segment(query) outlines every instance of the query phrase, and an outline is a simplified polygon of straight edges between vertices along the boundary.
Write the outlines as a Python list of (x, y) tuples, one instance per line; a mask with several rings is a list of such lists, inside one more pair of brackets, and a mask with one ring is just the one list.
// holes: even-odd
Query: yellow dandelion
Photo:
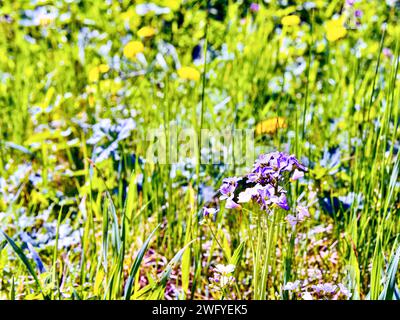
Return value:
[(279, 128), (286, 128), (287, 126), (285, 119), (286, 118), (280, 117), (274, 117), (263, 120), (256, 125), (256, 133), (257, 135), (268, 134), (272, 134), (276, 133)]
[(123, 51), (124, 56), (131, 59), (135, 58), (137, 54), (142, 52), (144, 51), (144, 47), (142, 43), (139, 41), (131, 41), (127, 43), (124, 48)]
[(98, 67), (94, 67), (90, 69), (88, 77), (90, 82), (96, 82), (98, 81), (100, 76), (100, 72)]
[(192, 67), (182, 67), (177, 71), (178, 75), (181, 79), (198, 81), (200, 78), (200, 72), (196, 69)]
[(106, 64), (100, 64), (98, 67), (100, 73), (107, 73), (110, 69), (110, 67)]
[(331, 20), (326, 23), (326, 36), (328, 40), (328, 41), (333, 42), (338, 40), (346, 36), (347, 32), (346, 28), (344, 28), (342, 19), (334, 19), (336, 20)]
[(140, 28), (137, 33), (139, 37), (141, 37), (146, 38), (151, 37), (155, 35), (156, 31), (154, 28), (147, 26)]
[(290, 15), (283, 17), (281, 20), (282, 25), (287, 26), (294, 26), (300, 24), (301, 20), (300, 19), (297, 15)]

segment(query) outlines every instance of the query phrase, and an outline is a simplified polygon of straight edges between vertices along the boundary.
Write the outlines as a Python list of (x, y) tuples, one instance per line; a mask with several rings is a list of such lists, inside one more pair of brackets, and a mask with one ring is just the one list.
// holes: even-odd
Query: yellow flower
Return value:
[(99, 72), (104, 73), (108, 72), (110, 68), (107, 64), (101, 64), (98, 66)]
[(256, 133), (257, 135), (266, 134), (272, 134), (276, 133), (279, 128), (286, 128), (287, 126), (286, 121), (285, 123), (285, 118), (281, 117), (272, 117), (274, 118), (269, 118), (260, 122), (256, 125)]
[(90, 69), (88, 77), (90, 82), (97, 82), (99, 79), (100, 74), (99, 69), (98, 67), (92, 67), (94, 68)]
[(287, 26), (294, 26), (300, 24), (301, 20), (300, 19), (297, 15), (290, 15), (283, 17), (281, 20), (282, 25)]
[(90, 69), (89, 74), (89, 81), (92, 82), (96, 82), (98, 81), (100, 77), (100, 73), (105, 73), (109, 71), (110, 67), (106, 64), (101, 64), (98, 66), (94, 67)]
[(326, 23), (326, 32), (327, 30), (326, 36), (328, 40), (328, 41), (333, 42), (337, 40), (346, 36), (347, 32), (348, 31), (344, 28), (342, 19), (334, 19), (336, 20), (331, 20)]
[(198, 81), (200, 78), (200, 73), (197, 69), (190, 67), (181, 67), (177, 72), (179, 77), (186, 80), (191, 80)]
[(142, 52), (144, 51), (144, 47), (142, 43), (139, 41), (129, 41), (125, 46), (123, 50), (123, 53), (125, 57), (133, 59), (137, 54)]
[(145, 37), (145, 38), (154, 36), (156, 32), (157, 31), (153, 28), (148, 26), (146, 26), (139, 29), (137, 33), (139, 37)]
[(169, 8), (174, 11), (176, 11), (178, 10), (180, 6), (182, 1), (180, 0), (165, 0), (162, 2), (163, 6), (165, 6)]

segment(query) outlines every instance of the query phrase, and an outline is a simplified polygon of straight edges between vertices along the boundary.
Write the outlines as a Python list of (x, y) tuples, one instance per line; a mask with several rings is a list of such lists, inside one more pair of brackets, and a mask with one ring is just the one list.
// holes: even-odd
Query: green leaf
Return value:
[(384, 290), (382, 292), (379, 297), (379, 300), (392, 300), (394, 299), (394, 295), (396, 283), (396, 274), (398, 270), (398, 267), (400, 259), (400, 244), (397, 249), (395, 254), (392, 257), (390, 261), (389, 266), (386, 273), (386, 281), (384, 286)]
[(127, 282), (125, 286), (125, 292), (124, 296), (125, 300), (129, 300), (131, 296), (132, 292), (132, 288), (137, 271), (138, 273), (139, 267), (140, 265), (151, 239), (154, 235), (157, 230), (160, 226), (160, 223), (152, 232), (146, 240), (138, 253), (132, 266), (130, 272)]
[(234, 253), (229, 262), (229, 263), (234, 265), (237, 266), (242, 257), (244, 250), (244, 241), (242, 241), (239, 245), (234, 252)]
[[(26, 267), (34, 279), (40, 290), (41, 292), (42, 288), (38, 277), (34, 269), (30, 263), (29, 260), (20, 247), (3, 231), (1, 231), (1, 232), (14, 251)], [(43, 297), (47, 299), (47, 297), (42, 293)]]

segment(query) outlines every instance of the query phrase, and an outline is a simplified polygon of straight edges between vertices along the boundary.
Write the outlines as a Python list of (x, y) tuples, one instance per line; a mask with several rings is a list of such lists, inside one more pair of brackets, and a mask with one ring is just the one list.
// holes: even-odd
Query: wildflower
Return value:
[(232, 177), (231, 178), (227, 178), (223, 179), (223, 183), (220, 189), (219, 190), (222, 195), (220, 198), (220, 200), (224, 200), (233, 197), (233, 194), (238, 184), (238, 181), (242, 180), (240, 179), (242, 178)]
[(197, 69), (190, 67), (182, 67), (177, 71), (178, 75), (181, 79), (188, 80), (198, 81), (200, 78), (200, 73)]
[(137, 33), (139, 37), (146, 38), (147, 38), (151, 37), (155, 35), (156, 31), (154, 28), (147, 26), (140, 28)]
[(299, 221), (304, 221), (305, 218), (310, 216), (309, 212), (307, 207), (302, 206), (298, 205), (296, 208), (297, 214), (297, 218), (298, 216)]
[(251, 188), (248, 188), (239, 194), (238, 199), (238, 203), (244, 203), (248, 202), (259, 195), (259, 190), (261, 190), (265, 187), (263, 187), (259, 184), (257, 184), (257, 185)]
[(241, 206), (234, 201), (233, 200), (232, 198), (228, 198), (226, 202), (225, 207), (227, 209), (239, 209)]
[(351, 294), (350, 290), (345, 287), (342, 283), (340, 283), (338, 284), (339, 290), (339, 292), (348, 298), (350, 298), (352, 294)]
[(256, 133), (257, 135), (266, 134), (272, 134), (276, 133), (279, 128), (285, 128), (288, 126), (287, 125), (284, 118), (282, 117), (274, 117), (262, 121), (257, 124), (256, 127)]
[[(119, 157), (118, 152), (118, 146), (119, 142), (129, 137), (132, 131), (135, 129), (136, 125), (135, 121), (129, 118), (127, 119), (118, 119), (116, 124), (112, 124), (111, 119), (102, 119), (97, 123), (92, 126), (93, 134), (87, 141), (88, 144), (95, 145), (93, 152), (93, 157), (96, 163), (98, 163), (106, 159), (111, 155), (114, 155), (115, 159)], [(100, 143), (106, 139), (107, 142), (104, 146)]]
[(313, 299), (312, 295), (308, 292), (305, 292), (301, 294), (301, 296), (303, 300), (313, 300)]
[(213, 218), (215, 216), (218, 211), (217, 209), (213, 208), (211, 208), (203, 207), (203, 216), (206, 218), (210, 218), (208, 217)]
[(139, 41), (129, 41), (125, 46), (123, 50), (123, 53), (125, 57), (130, 59), (134, 59), (138, 53), (142, 53), (144, 51), (144, 47), (142, 43)]
[(298, 180), (298, 179), (303, 177), (304, 176), (304, 172), (297, 169), (296, 168), (291, 179), (293, 181)]
[(296, 226), (299, 221), (298, 220), (296, 216), (290, 214), (288, 215), (287, 215), (285, 219), (286, 219), (293, 229)]
[(300, 19), (297, 15), (290, 15), (283, 17), (281, 20), (282, 25), (287, 26), (294, 26), (300, 24), (301, 20)]
[(250, 11), (253, 12), (258, 12), (260, 8), (259, 4), (257, 3), (251, 3), (250, 6)]
[(226, 208), (237, 208), (241, 206), (238, 203), (246, 203), (252, 200), (259, 204), (261, 209), (270, 212), (272, 208), (279, 207), (285, 210), (289, 210), (289, 206), (287, 201), (286, 190), (280, 184), (289, 175), (293, 173), (295, 179), (301, 175), (299, 171), (306, 171), (306, 168), (293, 156), (280, 152), (272, 152), (272, 153), (260, 155), (258, 159), (256, 160), (252, 170), (247, 176), (246, 183), (250, 185), (239, 193), (237, 203), (234, 200), (236, 189), (241, 178), (236, 177), (224, 179), (221, 187), (219, 190), (221, 194), (220, 200), (227, 200)]
[(289, 291), (295, 290), (299, 287), (300, 283), (300, 282), (301, 281), (297, 280), (293, 282), (288, 282), (284, 285), (282, 289), (285, 290), (291, 290)]
[(334, 19), (336, 20), (331, 20), (327, 22), (326, 27), (326, 32), (327, 30), (326, 36), (328, 40), (328, 41), (333, 42), (338, 40), (346, 36), (347, 32), (343, 25), (342, 19)]
[(268, 208), (272, 208), (275, 206), (279, 207), (285, 210), (289, 210), (289, 204), (288, 206), (286, 195), (285, 196), (286, 191), (282, 188), (278, 188), (277, 192), (274, 186), (270, 185), (266, 186), (268, 187), (262, 189), (259, 191), (261, 207), (263, 209), (268, 210)]
[(337, 287), (337, 286), (330, 283), (324, 283), (326, 284), (321, 284), (313, 285), (312, 287), (315, 291), (317, 294), (322, 293), (328, 294), (332, 294), (336, 291)]
[(362, 10), (357, 9), (356, 11), (355, 9), (354, 16), (357, 18), (361, 18), (363, 14)]
[(382, 53), (383, 51), (383, 55), (387, 58), (391, 58), (393, 56), (392, 51), (388, 48), (383, 48)]
[(282, 178), (282, 172), (292, 172), (293, 170), (298, 169), (302, 171), (306, 171), (306, 168), (293, 156), (280, 152), (273, 152), (268, 154), (260, 156), (256, 161), (253, 169), (253, 173), (259, 172), (261, 174), (260, 179), (262, 181), (267, 181), (274, 180), (278, 178)]
[(230, 264), (226, 266), (222, 265), (223, 264), (219, 264), (215, 267), (215, 271), (221, 274), (225, 275), (231, 273), (235, 270), (235, 265)]
[(214, 274), (212, 278), (210, 278), (211, 284), (212, 282), (212, 287), (219, 288), (217, 289), (223, 290), (233, 285), (235, 281), (235, 278), (231, 275), (234, 271), (235, 269), (235, 265), (230, 264), (226, 266), (221, 264), (218, 264), (214, 269)]
[(100, 73), (105, 73), (109, 71), (110, 67), (106, 64), (101, 64), (98, 66), (94, 67), (90, 69), (89, 74), (89, 81), (92, 82), (96, 82), (98, 81), (100, 77)]

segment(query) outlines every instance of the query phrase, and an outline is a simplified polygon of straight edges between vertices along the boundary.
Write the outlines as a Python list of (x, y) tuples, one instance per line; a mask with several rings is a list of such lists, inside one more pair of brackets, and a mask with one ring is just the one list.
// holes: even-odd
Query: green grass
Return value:
[[(335, 14), (344, 14), (343, 1), (316, 1), (315, 9), (302, 9), (298, 0), (285, 7), (274, 1), (267, 5), (260, 1), (260, 10), (254, 14), (249, 11), (247, 2), (227, 1), (155, 1), (160, 6), (172, 6), (169, 14), (139, 16), (133, 13), (138, 2), (123, 0), (109, 5), (92, 1), (57, 4), (59, 16), (48, 25), (21, 26), (23, 11), (39, 7), (27, 1), (0, 1), (0, 253), (0, 299), (300, 299), (299, 295), (281, 289), (285, 283), (308, 279), (309, 268), (320, 272), (322, 277), (309, 283), (345, 283), (352, 293), (351, 299), (399, 299), (400, 198), (399, 189), (400, 94), (399, 56), (400, 44), (399, 11), (383, 3), (362, 1), (355, 6), (363, 11), (360, 28), (348, 29), (344, 37), (333, 42), (327, 41), (325, 25)], [(304, 179), (288, 186), (291, 203), (302, 193), (316, 192), (318, 201), (310, 208), (311, 217), (292, 231), (281, 211), (270, 217), (253, 207), (237, 211), (225, 209), (217, 194), (223, 178), (247, 172), (242, 162), (243, 148), (228, 152), (235, 161), (219, 165), (200, 164), (201, 149), (194, 150), (193, 165), (180, 159), (178, 165), (142, 162), (152, 143), (145, 138), (155, 129), (164, 128), (168, 139), (187, 128), (195, 130), (199, 142), (205, 141), (201, 130), (255, 129), (258, 122), (278, 116), (285, 118), (285, 126), (267, 134), (256, 135), (255, 155), (275, 150), (288, 151), (310, 167)], [(103, 119), (134, 119), (136, 126), (117, 146), (119, 157), (94, 163), (93, 126)], [(213, 267), (219, 263), (235, 265), (235, 283), (228, 292), (214, 291), (209, 285)], [(175, 59), (161, 50), (162, 43), (173, 44), (182, 66), (192, 66), (201, 73), (199, 81), (179, 79)], [(131, 39), (143, 41), (146, 64), (123, 57), (123, 45)], [(208, 44), (210, 59), (205, 63), (193, 64), (192, 51), (198, 43)], [(111, 68), (96, 82), (90, 82), (88, 76), (91, 68), (107, 63)], [(293, 13), (301, 18), (301, 25), (282, 27), (280, 18)], [(204, 222), (202, 206), (219, 208), (215, 221)], [(137, 29), (151, 25), (158, 31), (150, 39), (139, 39)], [(84, 49), (79, 49), (83, 29), (95, 32)], [(185, 146), (181, 143), (175, 146), (167, 139), (167, 157)], [(205, 186), (216, 192), (212, 200), (205, 201)], [(337, 198), (356, 195), (346, 208)], [(157, 54), (164, 56), (168, 70), (164, 70), (157, 61)], [(206, 10), (208, 5), (222, 14), (220, 20)], [(108, 146), (116, 136), (102, 138), (100, 145)], [(319, 225), (328, 229), (320, 233), (313, 233)], [(383, 54), (386, 48), (391, 49), (392, 57)], [(333, 158), (336, 151), (341, 153), (336, 162)], [(64, 21), (59, 14), (70, 12)], [(108, 44), (109, 52), (100, 53)], [(205, 56), (205, 45), (199, 49)], [(332, 211), (327, 203), (335, 204)]]

